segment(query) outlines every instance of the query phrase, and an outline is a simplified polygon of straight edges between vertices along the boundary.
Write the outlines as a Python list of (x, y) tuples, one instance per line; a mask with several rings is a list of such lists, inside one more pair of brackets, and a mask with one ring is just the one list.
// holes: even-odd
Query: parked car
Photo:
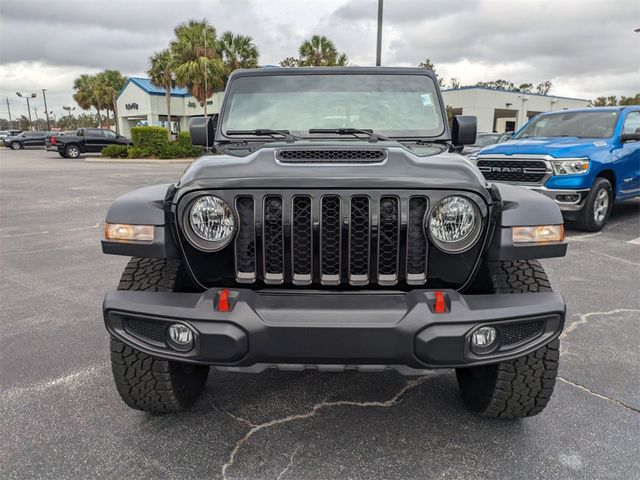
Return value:
[(4, 144), (14, 150), (19, 150), (28, 147), (32, 147), (43, 146), (45, 143), (46, 132), (42, 131), (25, 131), (16, 135), (10, 136), (4, 139)]
[(463, 150), (463, 154), (470, 156), (478, 152), (483, 148), (487, 146), (496, 144), (501, 143), (508, 140), (513, 136), (514, 132), (508, 132), (504, 133), (477, 133), (476, 141), (473, 145), (465, 146)]
[(18, 135), (23, 131), (19, 130), (7, 130), (3, 131), (0, 131), (0, 145), (4, 145), (5, 143), (5, 139), (9, 137)]
[[(210, 368), (259, 373), (267, 368), (377, 371), (392, 368), (409, 375), (423, 374), (426, 369), (455, 368), (462, 396), (471, 409), (485, 416), (508, 418), (532, 416), (542, 411), (552, 394), (558, 367), (559, 336), (564, 325), (565, 305), (561, 295), (553, 292), (538, 258), (564, 256), (566, 249), (561, 211), (552, 200), (523, 188), (504, 185), (488, 186), (474, 164), (451, 148), (476, 142), (475, 117), (455, 116), (451, 133), (435, 74), (424, 68), (339, 68), (235, 70), (228, 81), (220, 117), (191, 119), (191, 142), (220, 152), (200, 158), (185, 171), (177, 183), (142, 188), (118, 198), (107, 212), (103, 253), (130, 256), (117, 291), (108, 292), (103, 305), (104, 320), (111, 337), (111, 361), (115, 383), (123, 400), (132, 408), (161, 414), (187, 409), (202, 391)], [(338, 117), (333, 125), (326, 125), (328, 105)]]
[(58, 143), (57, 141), (58, 137), (75, 135), (77, 131), (51, 131), (45, 138), (45, 149), (48, 151), (58, 151)]
[(566, 219), (575, 221), (577, 228), (594, 232), (604, 228), (614, 202), (640, 196), (640, 106), (625, 107), (604, 107), (584, 109), (566, 110), (541, 114), (535, 117), (518, 131), (510, 141), (482, 149), (477, 156), (477, 165), (488, 181), (522, 185), (539, 192), (554, 200), (560, 207)]
[(80, 128), (72, 135), (67, 135), (55, 137), (51, 139), (52, 143), (56, 146), (60, 155), (67, 158), (76, 158), (85, 153), (99, 153), (105, 146), (114, 144), (131, 145), (131, 140), (126, 137), (120, 135), (113, 131), (108, 129), (90, 128)]

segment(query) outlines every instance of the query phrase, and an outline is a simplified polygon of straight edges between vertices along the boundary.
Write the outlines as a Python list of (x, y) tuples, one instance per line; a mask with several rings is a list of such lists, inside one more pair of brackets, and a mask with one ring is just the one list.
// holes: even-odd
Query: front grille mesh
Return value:
[(539, 321), (507, 325), (501, 327), (502, 338), (501, 342), (503, 346), (513, 345), (522, 341), (531, 339), (536, 336), (540, 335), (544, 329), (544, 320), (537, 320)]
[(142, 320), (134, 318), (123, 318), (123, 324), (125, 331), (144, 341), (148, 341), (165, 344), (165, 334), (167, 323), (150, 320)]
[(335, 276), (339, 275), (341, 258), (340, 226), (341, 206), (340, 197), (336, 196), (326, 196), (322, 198), (321, 217), (321, 274), (324, 276)]
[[(236, 200), (236, 211), (240, 228), (235, 243), (236, 277), (239, 282), (246, 283), (261, 281), (267, 284), (293, 283), (298, 285), (319, 284), (327, 286), (345, 284), (360, 286), (369, 284), (392, 285), (405, 281), (409, 284), (420, 285), (426, 284), (428, 248), (424, 227), (424, 218), (428, 208), (427, 196), (400, 197), (395, 195), (330, 193), (288, 194), (265, 193), (254, 198), (243, 196)], [(262, 226), (255, 228), (261, 218)], [(261, 207), (263, 211), (254, 211)]]
[(547, 168), (545, 162), (538, 160), (502, 160), (480, 159), (477, 162), (477, 166), (483, 174), (486, 180), (497, 181), (535, 183), (540, 183), (547, 173)]
[(284, 252), (283, 249), (283, 222), (282, 199), (277, 196), (266, 196), (264, 203), (264, 238), (265, 260), (265, 270), (267, 274), (281, 275), (283, 271)]

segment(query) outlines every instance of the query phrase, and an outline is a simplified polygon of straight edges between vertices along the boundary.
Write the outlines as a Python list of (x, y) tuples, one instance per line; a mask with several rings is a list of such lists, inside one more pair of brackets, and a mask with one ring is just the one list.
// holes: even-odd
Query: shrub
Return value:
[(102, 149), (101, 154), (103, 157), (114, 158), (128, 158), (128, 151), (129, 147), (126, 145), (117, 145), (108, 145)]
[(158, 154), (158, 158), (162, 159), (183, 158), (197, 157), (197, 156), (201, 155), (202, 151), (201, 147), (194, 147), (189, 143), (185, 145), (182, 143), (180, 137), (177, 141), (169, 144)]
[(160, 153), (169, 143), (167, 136), (167, 131), (164, 127), (150, 126), (132, 127), (132, 139), (134, 146), (147, 151), (152, 155), (159, 155)]
[(135, 145), (128, 147), (128, 159), (141, 158), (148, 158), (154, 156), (153, 152), (148, 148), (140, 147)]

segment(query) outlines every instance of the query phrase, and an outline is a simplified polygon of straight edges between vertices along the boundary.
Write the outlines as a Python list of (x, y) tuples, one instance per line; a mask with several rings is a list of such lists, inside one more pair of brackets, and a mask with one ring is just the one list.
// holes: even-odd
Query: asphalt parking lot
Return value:
[(640, 199), (617, 205), (605, 230), (594, 235), (568, 230), (570, 245), (567, 258), (543, 261), (556, 290), (562, 292), (568, 304), (567, 324), (561, 345), (561, 372), (552, 401), (540, 416), (520, 421), (498, 421), (479, 418), (467, 412), (459, 399), (455, 377), (450, 371), (421, 379), (408, 379), (396, 374), (268, 372), (260, 375), (211, 373), (204, 394), (191, 412), (170, 416), (152, 416), (129, 409), (118, 397), (110, 372), (107, 337), (100, 314), (103, 295), (116, 286), (127, 258), (102, 255), (99, 242), (106, 209), (117, 196), (137, 187), (176, 180), (185, 164), (108, 164), (65, 159), (41, 150), (10, 151), (2, 148), (0, 162), (0, 478), (248, 478), (252, 479), (503, 478), (640, 478)]

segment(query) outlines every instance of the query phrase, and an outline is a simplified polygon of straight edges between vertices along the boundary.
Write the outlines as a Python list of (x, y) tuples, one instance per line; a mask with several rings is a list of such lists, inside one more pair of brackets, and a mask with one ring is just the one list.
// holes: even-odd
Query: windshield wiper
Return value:
[(226, 135), (232, 136), (233, 135), (244, 135), (265, 136), (269, 136), (273, 138), (279, 138), (275, 135), (281, 135), (287, 143), (292, 143), (298, 140), (301, 138), (292, 134), (287, 130), (261, 129), (255, 129), (253, 130), (230, 130), (226, 131)]
[(347, 128), (323, 129), (325, 128), (313, 128), (308, 130), (310, 134), (319, 133), (331, 133), (341, 135), (352, 135), (357, 136), (357, 134), (363, 134), (368, 136), (369, 142), (386, 141), (394, 141), (387, 137), (375, 132), (371, 129)]

